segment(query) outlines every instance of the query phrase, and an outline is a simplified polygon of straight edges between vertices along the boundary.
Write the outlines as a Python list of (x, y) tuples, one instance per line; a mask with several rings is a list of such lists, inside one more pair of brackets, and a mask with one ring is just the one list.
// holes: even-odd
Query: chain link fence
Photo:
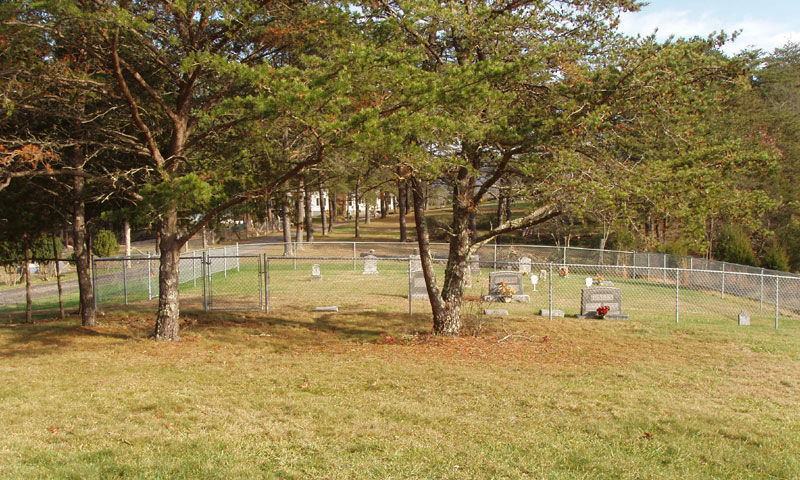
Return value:
[[(485, 245), (471, 259), (465, 287), (464, 311), (480, 314), (486, 309), (502, 309), (513, 315), (541, 315), (549, 318), (592, 314), (583, 300), (587, 278), (592, 280), (592, 288), (602, 287), (617, 288), (621, 313), (633, 319), (702, 322), (735, 321), (742, 311), (756, 324), (780, 326), (781, 320), (793, 320), (800, 316), (800, 276), (687, 257), (556, 247)], [(316, 242), (300, 244), (247, 244), (183, 253), (179, 265), (181, 305), (184, 310), (206, 310), (253, 309), (275, 314), (310, 311), (318, 307), (337, 307), (340, 311), (383, 312), (430, 315), (431, 309), (415, 255), (415, 244), (388, 242)], [(94, 291), (98, 306), (118, 304), (141, 304), (154, 309), (158, 296), (158, 258), (154, 256), (95, 258), (93, 271)], [(512, 279), (518, 297), (508, 303), (497, 297), (497, 280), (503, 272), (516, 272)], [(441, 288), (448, 251), (448, 244), (433, 244), (431, 251), (436, 278)], [(53, 292), (36, 297), (34, 305), (53, 307)], [(21, 303), (4, 303), (0, 309), (19, 310)], [(66, 303), (77, 307), (77, 289)], [(564, 263), (564, 258), (581, 260)]]
[[(79, 290), (74, 260), (70, 259), (44, 259), (32, 261), (30, 265), (31, 281), (31, 311), (34, 318), (47, 317), (51, 318), (59, 315), (62, 308), (66, 311), (73, 311), (78, 308), (79, 300)], [(9, 321), (16, 321), (25, 318), (27, 299), (26, 284), (24, 263), (0, 261), (0, 317)]]

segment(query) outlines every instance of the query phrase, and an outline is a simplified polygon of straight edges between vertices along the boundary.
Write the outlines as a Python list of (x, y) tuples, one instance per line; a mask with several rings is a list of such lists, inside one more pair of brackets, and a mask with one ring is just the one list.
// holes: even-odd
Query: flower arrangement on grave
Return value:
[(521, 273), (523, 276), (528, 275), (529, 272), (526, 270), (522, 270)]
[(605, 305), (598, 307), (596, 310), (598, 318), (604, 318), (607, 313), (609, 312), (610, 308), (609, 306)]
[(499, 285), (498, 292), (499, 296), (503, 299), (503, 301), (507, 303), (511, 301), (513, 295), (517, 292), (504, 282), (502, 280)]
[(604, 279), (602, 275), (603, 274), (597, 273), (594, 280), (595, 280), (595, 283), (598, 284), (602, 283)]
[(567, 266), (562, 266), (559, 270), (559, 276), (562, 277), (566, 277), (569, 275), (569, 271)]

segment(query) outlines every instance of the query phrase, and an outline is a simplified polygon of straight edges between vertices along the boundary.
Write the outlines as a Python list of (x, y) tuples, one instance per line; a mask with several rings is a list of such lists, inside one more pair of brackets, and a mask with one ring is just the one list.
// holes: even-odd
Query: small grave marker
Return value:
[(749, 313), (745, 311), (741, 311), (739, 314), (738, 319), (738, 324), (741, 326), (749, 326), (750, 324), (750, 318)]
[(314, 280), (321, 280), (322, 276), (321, 277), (320, 266), (319, 264), (313, 264), (312, 267), (311, 279)]
[(539, 281), (539, 276), (537, 275), (531, 275), (530, 277), (534, 292), (535, 291), (537, 291), (537, 285)]
[[(564, 317), (565, 315), (564, 310), (554, 309), (552, 311), (552, 316), (555, 317)], [(546, 317), (550, 317), (550, 310), (548, 309), (541, 309), (539, 315), (542, 316)]]
[(484, 309), (484, 314), (487, 315), (493, 315), (506, 316), (508, 315), (508, 311), (504, 309)]

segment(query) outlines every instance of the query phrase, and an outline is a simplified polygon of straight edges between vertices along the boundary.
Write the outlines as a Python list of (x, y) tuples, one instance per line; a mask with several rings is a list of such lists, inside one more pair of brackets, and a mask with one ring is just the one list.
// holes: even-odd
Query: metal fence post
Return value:
[(566, 265), (567, 263), (567, 249), (566, 244), (563, 249), (563, 265)]
[(680, 323), (679, 322), (679, 276), (680, 270), (676, 268), (675, 271), (676, 298), (675, 317), (676, 324)]
[(223, 267), (224, 277), (227, 277), (227, 247), (223, 246)]
[(495, 239), (494, 250), (493, 270), (496, 271), (497, 271), (497, 243)]
[(663, 263), (662, 261), (663, 269), (663, 283), (666, 284), (667, 284), (667, 278), (666, 274), (667, 266), (667, 255), (665, 254), (663, 254)]
[(192, 267), (193, 287), (195, 288), (197, 287), (196, 282), (197, 275), (196, 274), (196, 261), (197, 259), (195, 253), (193, 253), (192, 260)]
[(764, 268), (761, 269), (760, 282), (760, 311), (763, 311), (763, 297), (764, 277)]
[[(412, 260), (409, 256), (408, 263), (408, 302), (409, 316), (413, 316), (412, 288)], [(468, 264), (468, 268), (470, 268)]]
[(208, 292), (207, 281), (209, 274), (208, 269), (206, 268), (210, 266), (210, 262), (207, 262), (207, 253), (205, 250), (202, 254), (201, 265), (201, 274), (203, 278), (203, 283), (202, 281), (203, 289), (203, 306), (204, 312), (208, 312), (208, 298), (207, 300)]
[(356, 242), (354, 241), (352, 247), (353, 245), (353, 251), (352, 255), (353, 259), (353, 270), (355, 273), (356, 269), (356, 254), (357, 256), (356, 248)]
[(149, 251), (148, 252), (148, 258), (147, 262), (148, 268), (147, 274), (148, 290), (148, 300), (152, 300), (152, 289), (151, 280), (152, 276), (151, 259), (151, 255)]
[[(259, 290), (259, 299), (260, 303), (258, 308), (263, 311), (264, 309), (264, 299), (262, 295), (263, 289), (263, 274), (262, 265), (263, 255), (258, 257), (258, 268)], [(238, 263), (238, 256), (237, 261)]]
[(266, 314), (270, 314), (269, 293), (269, 257), (264, 253), (265, 269), (265, 308)]
[(721, 288), (721, 298), (724, 299), (725, 297), (725, 264), (723, 261), (722, 265), (722, 269)]
[(634, 250), (632, 258), (633, 274), (633, 278), (635, 281), (636, 277), (636, 253)]
[(648, 251), (647, 256), (647, 281), (650, 281), (650, 254)]
[(93, 305), (95, 310), (97, 310), (98, 302), (97, 278), (96, 271), (96, 261), (94, 256), (92, 254), (91, 258), (92, 280), (92, 287)]
[(240, 270), (239, 251), (239, 243), (237, 242), (236, 241), (235, 248), (236, 254), (235, 252), (236, 258), (236, 267), (238, 273)]
[(689, 288), (692, 288), (693, 282), (693, 257), (689, 257), (690, 261), (689, 281)]
[(127, 265), (128, 261), (127, 257), (122, 261), (123, 271), (123, 282), (124, 304), (128, 306), (128, 300), (127, 277)]
[(549, 320), (553, 321), (552, 320), (553, 316), (553, 292), (552, 285), (553, 265), (551, 262), (549, 265), (548, 283), (549, 289), (549, 297), (548, 301), (549, 311)]
[(779, 323), (779, 278), (776, 274), (775, 279), (775, 291), (776, 289), (775, 298), (775, 329), (778, 329)]

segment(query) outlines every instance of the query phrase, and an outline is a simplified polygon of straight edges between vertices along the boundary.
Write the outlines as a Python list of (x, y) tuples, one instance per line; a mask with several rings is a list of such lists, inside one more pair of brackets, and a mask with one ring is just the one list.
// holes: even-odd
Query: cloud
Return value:
[(622, 14), (619, 30), (630, 35), (650, 35), (657, 29), (657, 39), (664, 40), (671, 35), (678, 37), (706, 36), (713, 32), (725, 31), (728, 35), (736, 31), (742, 31), (734, 42), (726, 44), (722, 49), (729, 54), (734, 54), (744, 49), (757, 48), (770, 52), (775, 48), (784, 46), (789, 41), (800, 42), (800, 31), (791, 29), (788, 25), (761, 19), (733, 20), (724, 20), (707, 12), (699, 13), (682, 10), (662, 10), (653, 12), (638, 12)]

